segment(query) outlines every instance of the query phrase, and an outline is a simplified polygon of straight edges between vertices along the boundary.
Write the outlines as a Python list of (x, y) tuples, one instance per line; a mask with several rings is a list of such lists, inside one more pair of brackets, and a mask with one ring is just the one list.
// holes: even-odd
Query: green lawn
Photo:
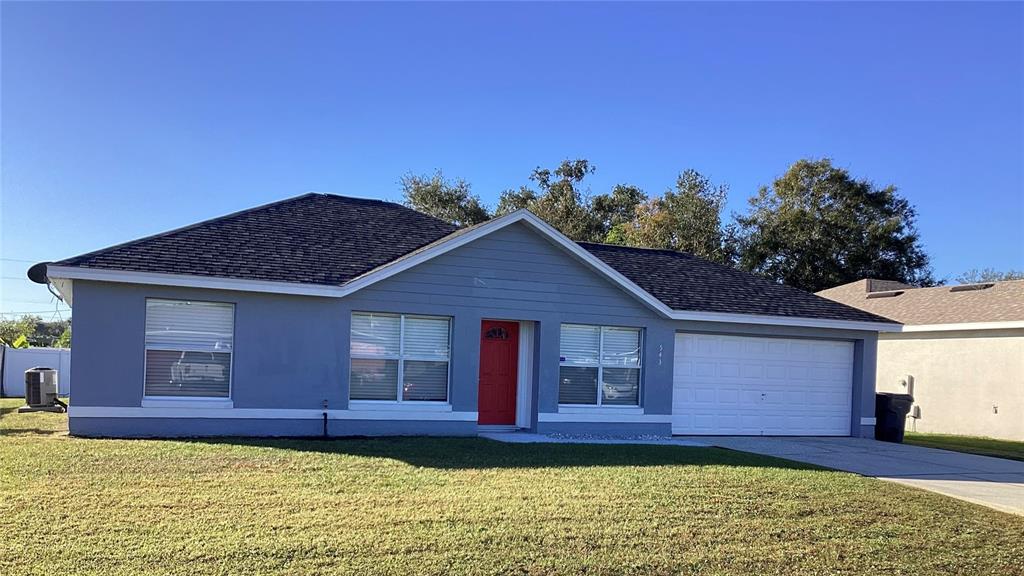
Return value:
[(690, 574), (1024, 574), (1024, 519), (930, 493), (860, 477), (727, 450), (648, 446), (506, 445), (479, 439), (271, 440), (228, 439), (215, 441), (93, 440), (67, 437), (64, 415), (12, 413), (18, 402), (6, 400), (0, 424), (0, 502), (0, 574), (333, 574), (337, 573), (482, 574)]
[(962, 436), (943, 434), (930, 434), (910, 432), (906, 432), (904, 442), (909, 444), (982, 455), (1024, 461), (1024, 442), (995, 439), (984, 437)]

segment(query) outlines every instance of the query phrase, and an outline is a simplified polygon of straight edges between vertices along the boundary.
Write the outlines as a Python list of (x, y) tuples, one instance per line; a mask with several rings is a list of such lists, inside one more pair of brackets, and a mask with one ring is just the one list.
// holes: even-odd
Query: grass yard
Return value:
[(985, 437), (963, 436), (943, 434), (930, 434), (911, 432), (905, 432), (904, 443), (928, 447), (1015, 460), (1024, 461), (1024, 442), (995, 439)]
[(1024, 574), (1024, 518), (901, 486), (784, 461), (716, 449), (646, 446), (508, 445), (478, 439), (224, 440), (209, 441), (91, 440), (67, 437), (64, 415), (12, 413), (18, 401), (3, 400), (0, 421), (0, 484), (2, 488), (0, 574), (377, 574), (577, 574)]

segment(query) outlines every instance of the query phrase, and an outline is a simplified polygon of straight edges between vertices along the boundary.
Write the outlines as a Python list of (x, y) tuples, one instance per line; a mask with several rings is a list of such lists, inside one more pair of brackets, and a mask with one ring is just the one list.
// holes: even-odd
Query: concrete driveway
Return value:
[(924, 489), (1015, 514), (1024, 515), (1024, 462), (966, 454), (936, 449), (857, 438), (787, 437), (676, 437), (682, 440), (690, 440), (720, 447), (803, 462), (877, 478)]

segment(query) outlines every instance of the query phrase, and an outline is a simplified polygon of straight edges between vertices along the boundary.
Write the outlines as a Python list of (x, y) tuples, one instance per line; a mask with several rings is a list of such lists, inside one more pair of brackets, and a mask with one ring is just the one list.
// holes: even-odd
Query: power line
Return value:
[(22, 262), (25, 263), (35, 263), (38, 261), (34, 260), (19, 259), (11, 258), (0, 258), (0, 261)]

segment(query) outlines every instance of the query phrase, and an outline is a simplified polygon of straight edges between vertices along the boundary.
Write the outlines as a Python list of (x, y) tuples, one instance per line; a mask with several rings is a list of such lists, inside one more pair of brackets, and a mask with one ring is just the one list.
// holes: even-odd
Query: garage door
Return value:
[(678, 333), (675, 337), (672, 428), (674, 434), (717, 435), (823, 435), (846, 436), (850, 434), (853, 358), (853, 344), (849, 342)]

